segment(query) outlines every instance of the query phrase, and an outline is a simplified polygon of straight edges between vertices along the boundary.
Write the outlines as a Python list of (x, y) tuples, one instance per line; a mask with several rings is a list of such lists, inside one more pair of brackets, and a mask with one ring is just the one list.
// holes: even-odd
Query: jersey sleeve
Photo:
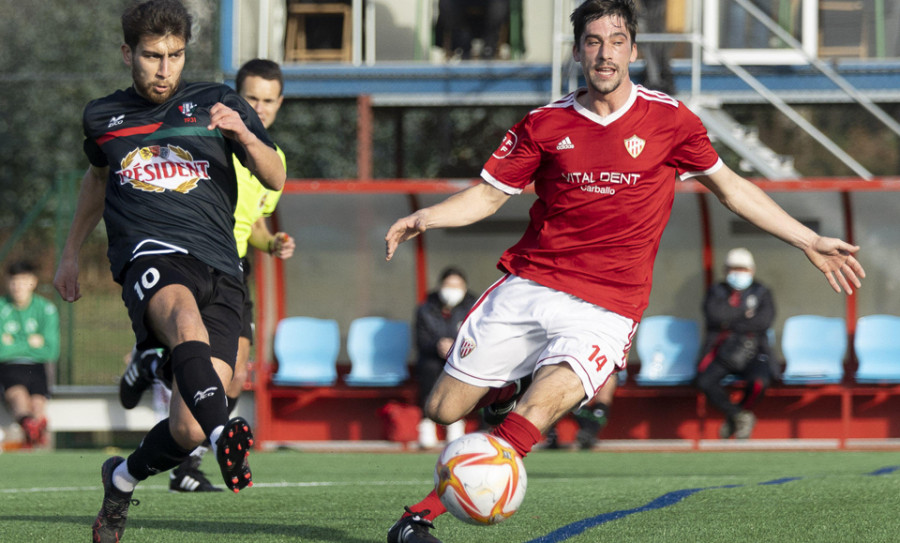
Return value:
[(484, 166), (481, 175), (484, 180), (496, 188), (508, 194), (518, 194), (532, 182), (534, 174), (541, 162), (541, 150), (532, 137), (532, 125), (530, 117), (527, 117), (507, 131), (500, 145), (493, 153)]
[[(276, 191), (267, 190), (267, 193), (264, 205), (263, 204), (262, 215), (265, 217), (271, 216), (274, 212), (278, 202), (282, 194), (282, 190)], [(284, 152), (276, 145), (275, 147), (278, 154), (281, 159), (283, 165), (286, 170), (286, 158)]]
[(724, 165), (711, 143), (708, 136), (706, 129), (699, 118), (682, 103), (676, 112), (680, 144), (673, 149), (672, 160), (682, 181), (696, 176), (712, 174)]
[(84, 110), (82, 122), (85, 139), (83, 143), (83, 150), (91, 165), (100, 168), (108, 166), (108, 159), (100, 147), (92, 133), (89, 118), (90, 120), (89, 112), (91, 107), (90, 103)]
[[(253, 109), (240, 95), (229, 88), (222, 85), (226, 90), (222, 98), (222, 103), (228, 107), (238, 112), (242, 119), (250, 130), (263, 142), (274, 149), (276, 148), (259, 118), (257, 114)], [(246, 155), (243, 146), (232, 140), (227, 139), (233, 153), (243, 165), (245, 163)]]

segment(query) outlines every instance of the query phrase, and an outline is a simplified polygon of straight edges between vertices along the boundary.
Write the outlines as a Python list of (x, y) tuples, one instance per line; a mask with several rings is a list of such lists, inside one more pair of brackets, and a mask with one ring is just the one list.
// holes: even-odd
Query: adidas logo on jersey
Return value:
[(564, 139), (559, 142), (556, 148), (558, 150), (574, 149), (574, 145), (571, 141), (569, 137), (565, 137)]

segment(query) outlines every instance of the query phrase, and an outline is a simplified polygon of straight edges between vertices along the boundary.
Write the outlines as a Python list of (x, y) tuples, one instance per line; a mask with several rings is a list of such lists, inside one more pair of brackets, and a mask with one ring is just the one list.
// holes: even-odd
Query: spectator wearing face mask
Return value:
[[(768, 288), (755, 280), (755, 264), (752, 254), (745, 248), (736, 248), (728, 252), (725, 262), (725, 281), (713, 285), (706, 294), (703, 307), (706, 323), (706, 341), (698, 367), (696, 386), (706, 395), (709, 402), (726, 416), (720, 431), (720, 438), (749, 439), (757, 419), (751, 410), (759, 401), (777, 373), (767, 335), (776, 314), (771, 293)], [(732, 403), (729, 392), (722, 384), (722, 378), (732, 374), (744, 383), (744, 393), (739, 403)]]
[[(476, 301), (476, 297), (468, 291), (468, 285), (464, 273), (456, 268), (448, 267), (441, 273), (438, 289), (430, 293), (424, 303), (417, 309), (415, 322), (416, 330), (416, 341), (418, 352), (416, 375), (419, 386), (419, 402), (421, 407), (441, 372), (460, 325)], [(437, 430), (436, 423), (424, 417), (418, 425), (419, 445), (424, 448), (431, 448), (438, 445)], [(460, 420), (447, 427), (446, 438), (448, 442), (465, 434), (465, 420)]]

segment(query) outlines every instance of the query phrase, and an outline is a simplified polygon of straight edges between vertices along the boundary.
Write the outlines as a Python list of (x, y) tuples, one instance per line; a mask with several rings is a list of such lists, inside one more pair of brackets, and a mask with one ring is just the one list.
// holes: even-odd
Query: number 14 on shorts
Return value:
[(596, 367), (595, 371), (598, 373), (602, 371), (603, 367), (608, 361), (607, 357), (601, 353), (601, 347), (597, 345), (592, 345), (592, 352), (588, 358), (588, 360), (595, 363)]

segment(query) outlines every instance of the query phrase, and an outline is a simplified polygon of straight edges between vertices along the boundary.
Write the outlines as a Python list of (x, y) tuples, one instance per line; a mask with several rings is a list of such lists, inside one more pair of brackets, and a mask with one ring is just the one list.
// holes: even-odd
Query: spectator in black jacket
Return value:
[[(449, 267), (442, 272), (438, 289), (430, 293), (424, 303), (417, 309), (415, 323), (418, 354), (416, 369), (416, 375), (419, 386), (419, 401), (422, 406), (442, 370), (461, 323), (476, 302), (476, 297), (468, 291), (467, 281), (463, 272), (457, 268)], [(429, 419), (423, 418), (418, 425), (419, 443), (422, 448), (435, 447), (438, 443), (435, 423)], [(447, 442), (465, 434), (465, 421), (461, 420), (447, 427)]]
[[(720, 438), (749, 439), (756, 421), (752, 408), (759, 401), (777, 373), (766, 334), (774, 321), (775, 309), (771, 293), (767, 287), (754, 280), (755, 264), (752, 254), (745, 248), (736, 248), (728, 252), (725, 263), (726, 280), (712, 286), (706, 295), (703, 308), (706, 321), (706, 339), (702, 357), (698, 365), (697, 387), (704, 392), (711, 404), (726, 416), (720, 431)], [(744, 393), (740, 403), (731, 403), (729, 391), (722, 385), (722, 379), (729, 375), (734, 375), (745, 383)]]

